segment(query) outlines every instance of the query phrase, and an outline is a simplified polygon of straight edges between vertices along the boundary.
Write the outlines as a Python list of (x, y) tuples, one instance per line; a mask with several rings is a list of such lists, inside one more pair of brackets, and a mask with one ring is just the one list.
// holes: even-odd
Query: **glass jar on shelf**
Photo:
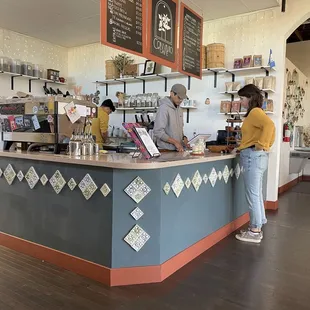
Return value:
[(18, 74), (21, 74), (22, 72), (21, 64), (21, 60), (17, 59), (12, 59), (11, 61), (11, 65), (10, 72)]
[(141, 105), (142, 99), (141, 94), (138, 94), (136, 97), (136, 107), (141, 107)]
[(145, 93), (141, 95), (141, 107), (148, 107), (147, 102), (147, 96)]
[(151, 106), (154, 107), (158, 107), (158, 103), (159, 97), (158, 93), (153, 93), (151, 97), (151, 102), (152, 102)]
[(129, 95), (125, 95), (124, 104), (124, 108), (129, 108), (130, 106), (130, 101), (131, 97)]
[(130, 98), (130, 107), (136, 107), (136, 96), (134, 95), (133, 94)]
[(9, 57), (1, 56), (0, 57), (0, 71), (6, 72), (10, 72), (11, 60)]

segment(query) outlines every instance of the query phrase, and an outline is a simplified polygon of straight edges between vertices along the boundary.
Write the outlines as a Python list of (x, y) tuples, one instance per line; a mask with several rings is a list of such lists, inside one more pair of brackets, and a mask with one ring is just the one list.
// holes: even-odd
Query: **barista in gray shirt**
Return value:
[(159, 150), (168, 150), (182, 152), (184, 151), (183, 117), (183, 113), (180, 106), (184, 99), (188, 98), (186, 94), (187, 92), (186, 88), (180, 84), (176, 84), (171, 88), (170, 97), (163, 98), (159, 102), (159, 106), (156, 117), (154, 127), (154, 138)]

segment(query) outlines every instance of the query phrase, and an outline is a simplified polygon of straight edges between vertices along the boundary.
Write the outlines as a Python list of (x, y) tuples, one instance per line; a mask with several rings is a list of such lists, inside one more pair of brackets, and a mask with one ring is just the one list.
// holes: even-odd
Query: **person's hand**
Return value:
[(184, 149), (181, 143), (177, 142), (174, 143), (176, 144), (174, 144), (176, 148), (177, 151), (180, 152), (184, 152)]

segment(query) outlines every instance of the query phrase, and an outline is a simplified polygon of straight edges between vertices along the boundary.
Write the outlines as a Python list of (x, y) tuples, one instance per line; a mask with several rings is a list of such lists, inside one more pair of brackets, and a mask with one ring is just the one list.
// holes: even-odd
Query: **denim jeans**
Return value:
[(250, 219), (250, 228), (261, 229), (263, 225), (267, 223), (265, 212), (262, 187), (264, 173), (267, 169), (268, 165), (268, 154), (264, 151), (257, 151), (253, 148), (248, 148), (243, 150), (242, 150), (240, 154), (241, 164), (244, 170), (243, 175), (245, 187), (245, 193), (247, 202), (249, 207)]

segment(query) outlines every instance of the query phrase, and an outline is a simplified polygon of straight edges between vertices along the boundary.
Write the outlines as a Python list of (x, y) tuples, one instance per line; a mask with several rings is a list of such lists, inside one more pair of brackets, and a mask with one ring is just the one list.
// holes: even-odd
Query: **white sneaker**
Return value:
[(236, 239), (244, 242), (253, 243), (261, 243), (261, 234), (259, 233), (254, 233), (250, 231), (244, 231), (239, 234), (237, 234), (235, 235)]
[[(251, 231), (251, 230), (249, 227), (248, 230), (241, 230), (240, 233), (241, 234), (247, 231)], [(263, 230), (262, 232), (261, 230), (260, 235), (261, 240), (263, 240)]]

